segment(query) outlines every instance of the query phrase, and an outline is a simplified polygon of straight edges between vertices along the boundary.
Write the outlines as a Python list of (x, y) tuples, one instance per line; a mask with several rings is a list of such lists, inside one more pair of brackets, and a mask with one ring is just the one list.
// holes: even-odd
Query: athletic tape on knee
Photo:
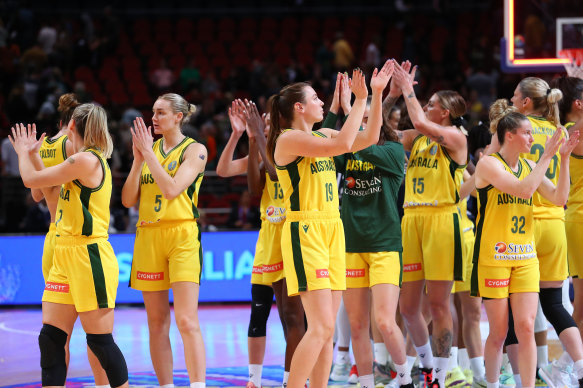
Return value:
[(66, 381), (67, 368), (66, 361), (65, 345), (67, 340), (68, 334), (64, 331), (58, 328), (48, 324), (44, 324), (40, 332), (38, 339), (41, 357), (40, 363), (42, 370), (42, 386), (64, 386)]
[(118, 387), (128, 381), (128, 371), (125, 359), (119, 348), (114, 342), (112, 334), (87, 334), (87, 343), (89, 347), (98, 359), (108, 378), (109, 382), (112, 387)]
[(248, 337), (262, 337), (266, 336), (266, 330), (267, 322), (271, 309), (273, 297), (273, 288), (266, 286), (253, 284), (251, 290), (252, 296), (250, 320), (248, 330)]
[(575, 321), (565, 308), (562, 302), (562, 288), (542, 288), (540, 291), (540, 301), (544, 314), (553, 327), (558, 335), (560, 335), (562, 331), (571, 327), (576, 327)]

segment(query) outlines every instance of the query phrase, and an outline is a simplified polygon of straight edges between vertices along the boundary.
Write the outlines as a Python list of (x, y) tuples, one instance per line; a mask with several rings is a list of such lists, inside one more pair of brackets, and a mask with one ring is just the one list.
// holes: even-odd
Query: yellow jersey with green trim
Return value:
[[(571, 183), (569, 197), (567, 204), (567, 209), (565, 213), (565, 217), (566, 221), (572, 221), (583, 222), (583, 155), (577, 155), (571, 152), (570, 159), (570, 179)], [(576, 123), (570, 122), (564, 126), (568, 129)]]
[(421, 134), (414, 140), (406, 172), (406, 176), (404, 208), (429, 206), (436, 207), (455, 205), (460, 201), (459, 192), (464, 170), (466, 166), (457, 164), (450, 156), (445, 148)]
[(61, 163), (67, 159), (66, 142), (68, 138), (65, 134), (54, 139), (45, 138), (40, 148), (39, 153), (45, 167), (51, 167), (57, 165)]
[[(537, 261), (534, 232), (533, 198), (523, 199), (501, 191), (489, 185), (483, 188), (478, 188), (478, 213), (473, 262), (488, 266), (514, 267), (526, 265)], [(491, 155), (500, 161), (506, 170), (522, 180), (531, 172), (531, 168), (525, 158), (519, 158), (518, 171), (513, 171), (499, 153)]]
[(266, 173), (265, 185), (263, 190), (260, 204), (261, 220), (264, 221), (268, 221), (274, 224), (279, 224), (284, 222), (286, 217), (286, 208), (284, 202), (284, 194), (282, 186), (279, 181), (272, 181), (268, 173)]
[(465, 198), (459, 202), (458, 207), (460, 215), (461, 221), (460, 223), (462, 230), (464, 233), (473, 229), (474, 228), (474, 224), (470, 219), (468, 216), (467, 209), (468, 198)]
[(55, 223), (57, 236), (82, 236), (98, 238), (107, 238), (110, 219), (110, 205), (112, 190), (112, 181), (111, 172), (108, 164), (101, 152), (95, 149), (88, 149), (82, 152), (89, 152), (98, 157), (103, 171), (103, 177), (100, 185), (95, 188), (89, 188), (84, 186), (77, 180), (63, 184), (61, 187), (57, 206)]
[[(531, 124), (534, 141), (531, 147), (530, 153), (521, 154), (520, 156), (531, 160), (537, 164), (544, 152), (547, 136), (551, 137), (558, 128), (545, 118), (529, 115), (528, 118)], [(534, 209), (534, 214), (535, 218), (564, 218), (564, 211), (563, 207), (555, 205), (543, 197), (536, 191), (533, 197)], [(546, 177), (550, 179), (556, 187), (558, 181), (560, 169), (561, 157), (558, 151), (552, 158), (546, 173)]]
[[(276, 165), (277, 174), (279, 182), (283, 191), (285, 207), (288, 211), (330, 211), (339, 212), (339, 206), (337, 182), (335, 163), (332, 157), (298, 157), (296, 160), (284, 166)], [(318, 131), (314, 131), (311, 136), (327, 137)], [(289, 129), (282, 132), (286, 132), (292, 129)]]
[[(139, 217), (137, 226), (145, 226), (165, 221), (183, 221), (194, 220), (200, 216), (197, 207), (199, 190), (203, 177), (203, 173), (198, 174), (194, 181), (190, 184), (188, 188), (175, 198), (171, 200), (166, 199), (159, 187), (156, 183), (148, 165), (144, 163), (142, 169), (140, 179), (140, 194)], [(193, 138), (185, 137), (182, 141), (167, 153), (163, 149), (164, 143), (164, 139), (162, 138), (153, 143), (153, 149), (158, 160), (167, 174), (173, 177), (176, 173), (182, 164), (185, 152), (188, 146), (196, 142)]]

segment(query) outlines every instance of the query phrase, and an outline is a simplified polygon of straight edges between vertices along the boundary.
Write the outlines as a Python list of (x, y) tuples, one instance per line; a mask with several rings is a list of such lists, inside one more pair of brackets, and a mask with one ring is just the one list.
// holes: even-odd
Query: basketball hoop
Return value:
[(559, 56), (562, 58), (566, 58), (570, 60), (570, 63), (564, 65), (566, 71), (568, 75), (572, 77), (583, 78), (583, 48), (578, 48), (574, 49), (564, 49), (559, 52)]

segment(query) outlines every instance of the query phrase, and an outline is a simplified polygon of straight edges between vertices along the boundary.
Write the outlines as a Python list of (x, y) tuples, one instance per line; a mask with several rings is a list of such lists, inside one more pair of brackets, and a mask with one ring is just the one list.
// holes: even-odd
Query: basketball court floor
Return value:
[[(250, 309), (248, 305), (213, 305), (200, 307), (199, 312), (201, 327), (205, 343), (207, 363), (207, 387), (245, 386), (247, 379), (247, 331)], [(40, 387), (40, 359), (37, 339), (42, 323), (40, 309), (0, 309), (0, 387)], [(145, 310), (140, 307), (118, 307), (116, 311), (114, 336), (125, 356), (130, 374), (129, 378), (130, 386), (149, 387), (157, 387), (157, 381), (151, 364), (148, 343), (148, 330)], [(267, 332), (267, 342), (262, 383), (264, 387), (280, 387), (282, 378), (285, 343), (277, 312), (274, 306), (269, 318)], [(67, 382), (67, 387), (80, 387), (93, 386), (93, 378), (87, 361), (85, 335), (78, 320), (71, 338), (71, 358)], [(174, 383), (178, 386), (189, 386), (188, 376), (185, 369), (182, 345), (179, 332), (173, 323), (170, 331), (174, 360)], [(558, 357), (561, 350), (555, 331), (549, 329), (549, 347), (550, 359)], [(483, 312), (481, 327), (483, 340), (488, 335), (488, 326)]]

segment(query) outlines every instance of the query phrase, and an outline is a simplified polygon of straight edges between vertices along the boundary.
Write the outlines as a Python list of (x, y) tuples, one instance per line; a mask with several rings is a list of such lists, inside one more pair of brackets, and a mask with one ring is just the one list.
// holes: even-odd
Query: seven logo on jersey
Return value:
[(494, 259), (499, 260), (524, 260), (531, 259), (536, 257), (536, 251), (535, 253), (534, 243), (520, 244), (509, 243), (501, 242), (497, 242), (494, 247), (495, 252)]
[(498, 253), (504, 253), (506, 251), (507, 247), (507, 245), (503, 242), (497, 242), (495, 246), (495, 251)]

